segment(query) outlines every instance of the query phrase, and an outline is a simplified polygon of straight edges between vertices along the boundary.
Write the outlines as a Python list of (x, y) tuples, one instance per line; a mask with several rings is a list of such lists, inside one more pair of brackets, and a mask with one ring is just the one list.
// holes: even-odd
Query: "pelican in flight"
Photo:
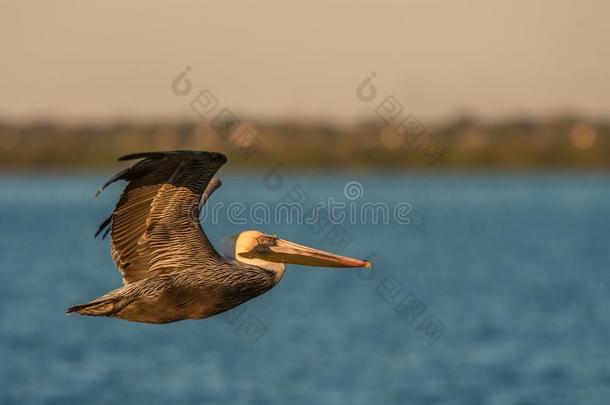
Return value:
[(304, 246), (255, 230), (243, 231), (236, 237), (234, 258), (222, 257), (211, 245), (200, 224), (199, 213), (208, 198), (222, 183), (214, 175), (228, 159), (221, 153), (202, 151), (173, 151), (167, 152), (137, 153), (122, 157), (120, 161), (139, 159), (135, 164), (112, 177), (95, 195), (115, 181), (125, 180), (127, 184), (113, 212), (99, 227), (96, 236), (104, 231), (111, 234), (111, 255), (123, 279), (123, 286), (85, 304), (69, 307), (66, 312), (84, 315), (113, 317), (129, 321), (149, 323), (167, 323), (187, 319), (202, 319), (224, 312), (268, 291), (282, 279), (286, 263), (310, 266), (355, 268), (362, 267), (371, 268), (368, 261), (346, 257)]

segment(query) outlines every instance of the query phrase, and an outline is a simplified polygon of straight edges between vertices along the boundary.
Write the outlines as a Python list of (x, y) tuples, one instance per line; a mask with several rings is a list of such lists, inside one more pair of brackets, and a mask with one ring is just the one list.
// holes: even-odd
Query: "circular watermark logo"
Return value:
[(351, 200), (355, 200), (363, 197), (364, 193), (364, 189), (362, 185), (362, 184), (357, 181), (351, 181), (347, 183), (346, 183), (344, 187), (344, 194), (347, 199)]

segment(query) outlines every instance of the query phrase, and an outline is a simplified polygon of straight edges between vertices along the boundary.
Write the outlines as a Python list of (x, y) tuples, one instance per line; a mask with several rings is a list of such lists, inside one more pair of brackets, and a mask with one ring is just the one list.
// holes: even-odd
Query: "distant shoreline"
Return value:
[(332, 171), (357, 170), (365, 172), (400, 172), (493, 171), (526, 172), (567, 170), (571, 171), (604, 172), (610, 170), (610, 122), (572, 118), (507, 120), (503, 122), (483, 123), (467, 117), (429, 130), (413, 117), (412, 121), (385, 125), (378, 119), (347, 127), (322, 123), (283, 122), (269, 123), (198, 123), (186, 121), (167, 124), (146, 124), (118, 123), (106, 125), (68, 125), (50, 122), (38, 122), (27, 124), (11, 124), (0, 120), (0, 172), (18, 172), (36, 170), (97, 172), (102, 173), (120, 166), (115, 160), (119, 157), (132, 152), (183, 149), (214, 150), (227, 154), (230, 159), (229, 170), (264, 171), (280, 163), (284, 170), (307, 171)]

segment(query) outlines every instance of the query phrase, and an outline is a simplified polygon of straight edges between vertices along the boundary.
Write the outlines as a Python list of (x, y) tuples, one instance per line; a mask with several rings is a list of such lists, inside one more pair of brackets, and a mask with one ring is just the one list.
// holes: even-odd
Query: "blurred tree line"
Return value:
[(36, 122), (21, 124), (0, 121), (0, 169), (81, 168), (103, 168), (115, 164), (116, 157), (133, 152), (178, 149), (220, 150), (229, 156), (231, 167), (264, 168), (281, 161), (288, 167), (397, 169), (406, 168), (431, 169), (507, 169), (556, 168), (601, 169), (610, 168), (610, 123), (567, 117), (548, 119), (518, 119), (483, 123), (467, 116), (432, 128), (425, 127), (414, 118), (411, 126), (401, 128), (384, 125), (380, 120), (363, 121), (353, 125), (340, 126), (317, 122), (273, 122), (251, 121), (232, 128), (230, 123), (175, 122), (150, 124), (119, 122), (108, 125), (72, 125), (53, 122)]

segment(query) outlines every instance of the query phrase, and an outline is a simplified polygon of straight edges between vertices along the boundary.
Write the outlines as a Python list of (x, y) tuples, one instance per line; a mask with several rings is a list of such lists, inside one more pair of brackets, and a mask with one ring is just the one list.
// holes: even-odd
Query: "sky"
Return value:
[[(265, 119), (324, 119), (349, 122), (373, 114), (381, 100), (393, 95), (408, 112), (427, 119), (447, 119), (464, 113), (490, 119), (519, 115), (544, 116), (568, 112), (606, 118), (610, 113), (610, 1), (320, 1), (133, 1), (0, 1), (0, 118), (17, 120), (56, 119), (75, 121), (101, 121), (117, 119), (147, 119), (197, 118), (189, 103), (202, 91), (207, 89), (221, 105), (237, 114)], [(172, 80), (189, 66), (190, 93), (181, 97), (172, 90)], [(357, 96), (358, 86), (370, 75), (376, 96), (371, 102)]]

